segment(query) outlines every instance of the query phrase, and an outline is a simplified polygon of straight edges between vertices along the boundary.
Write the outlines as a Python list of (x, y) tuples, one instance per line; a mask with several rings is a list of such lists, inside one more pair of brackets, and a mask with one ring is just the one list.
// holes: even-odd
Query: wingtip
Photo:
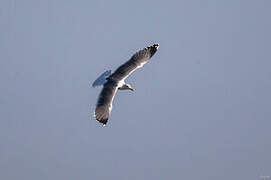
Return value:
[(150, 57), (151, 57), (155, 54), (159, 47), (159, 45), (160, 44), (156, 43), (152, 45), (147, 47), (146, 49), (148, 49), (150, 53)]
[(159, 43), (155, 43), (155, 44), (152, 45), (157, 49), (159, 48)]
[(107, 123), (108, 119), (95, 119), (100, 123), (101, 123), (103, 127), (105, 127)]

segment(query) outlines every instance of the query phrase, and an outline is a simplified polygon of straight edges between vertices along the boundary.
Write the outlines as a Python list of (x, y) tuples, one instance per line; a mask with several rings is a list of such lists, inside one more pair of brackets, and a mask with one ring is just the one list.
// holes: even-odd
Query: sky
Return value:
[[(271, 120), (271, 68), (271, 34), (270, 8), (271, 0), (236, 0), (218, 1), (206, 0), (150, 1), (138, 0), (134, 1), (72, 0), (23, 0), (1, 0), (0, 5), (0, 136), (0, 179), (16, 180), (20, 179), (37, 180), (60, 179), (71, 180), (78, 179), (83, 180), (88, 179), (103, 180), (108, 179), (129, 180), (147, 179), (151, 180), (180, 179), (222, 180), (235, 179), (258, 180), (265, 176), (271, 176)], [(135, 91), (121, 91), (116, 94), (110, 119), (105, 128), (93, 119), (93, 111), (101, 88), (92, 88), (91, 84), (100, 74), (107, 70), (113, 70), (126, 61), (137, 51), (154, 43), (160, 43), (160, 49), (144, 67), (134, 72), (126, 81), (134, 87)]]

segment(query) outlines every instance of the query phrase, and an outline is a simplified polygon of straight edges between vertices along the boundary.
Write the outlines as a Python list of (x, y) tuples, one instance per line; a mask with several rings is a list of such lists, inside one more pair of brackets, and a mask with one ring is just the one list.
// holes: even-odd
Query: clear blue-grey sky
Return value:
[[(0, 179), (13, 180), (21, 179), (34, 180), (63, 179), (67, 180), (82, 179), (104, 180), (108, 179), (129, 180), (147, 179), (154, 180), (177, 179), (225, 180), (236, 179), (257, 180), (264, 175), (271, 175), (271, 94), (271, 20), (271, 0), (250, 0), (208, 1), (194, 0), (166, 1), (139, 0), (133, 1), (62, 0), (58, 1), (50, 0), (1, 0), (0, 5), (0, 94)], [(133, 73), (126, 81), (135, 88), (135, 92), (125, 91), (116, 95), (108, 125), (104, 128), (92, 118), (93, 112), (100, 89), (93, 89), (90, 85), (96, 77), (106, 70), (116, 68), (138, 50), (156, 42), (160, 44), (158, 52), (145, 67)]]

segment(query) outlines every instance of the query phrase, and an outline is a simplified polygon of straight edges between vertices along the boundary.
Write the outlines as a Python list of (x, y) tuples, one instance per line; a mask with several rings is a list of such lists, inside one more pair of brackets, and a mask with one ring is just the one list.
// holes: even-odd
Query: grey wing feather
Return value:
[(93, 82), (92, 87), (100, 86), (104, 84), (107, 80), (105, 79), (108, 78), (111, 74), (111, 70), (107, 70), (109, 71), (106, 71), (101, 75)]
[(99, 96), (97, 104), (95, 110), (94, 115), (96, 120), (105, 125), (107, 123), (111, 110), (112, 106), (112, 102), (117, 90), (117, 82), (116, 82), (112, 80), (108, 80), (104, 85), (104, 86)]
[(135, 70), (138, 68), (142, 67), (156, 52), (159, 46), (158, 44), (154, 44), (154, 45), (147, 47), (141, 50), (136, 53), (125, 63), (120, 66), (109, 78), (120, 81), (120, 80), (124, 79)]

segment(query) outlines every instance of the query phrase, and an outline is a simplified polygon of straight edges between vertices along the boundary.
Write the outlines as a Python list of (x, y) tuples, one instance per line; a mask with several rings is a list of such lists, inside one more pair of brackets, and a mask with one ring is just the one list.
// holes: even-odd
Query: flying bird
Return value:
[(129, 90), (134, 91), (130, 84), (126, 84), (124, 80), (133, 72), (137, 69), (143, 66), (156, 52), (159, 46), (159, 44), (154, 44), (152, 45), (140, 50), (133, 55), (129, 60), (117, 68), (114, 73), (111, 74), (111, 70), (109, 70), (105, 72), (101, 75), (93, 82), (92, 87), (100, 86), (103, 85), (103, 88), (98, 98), (98, 99), (94, 113), (94, 118), (105, 126), (109, 118), (110, 113), (112, 109), (112, 102), (117, 91), (118, 90)]

